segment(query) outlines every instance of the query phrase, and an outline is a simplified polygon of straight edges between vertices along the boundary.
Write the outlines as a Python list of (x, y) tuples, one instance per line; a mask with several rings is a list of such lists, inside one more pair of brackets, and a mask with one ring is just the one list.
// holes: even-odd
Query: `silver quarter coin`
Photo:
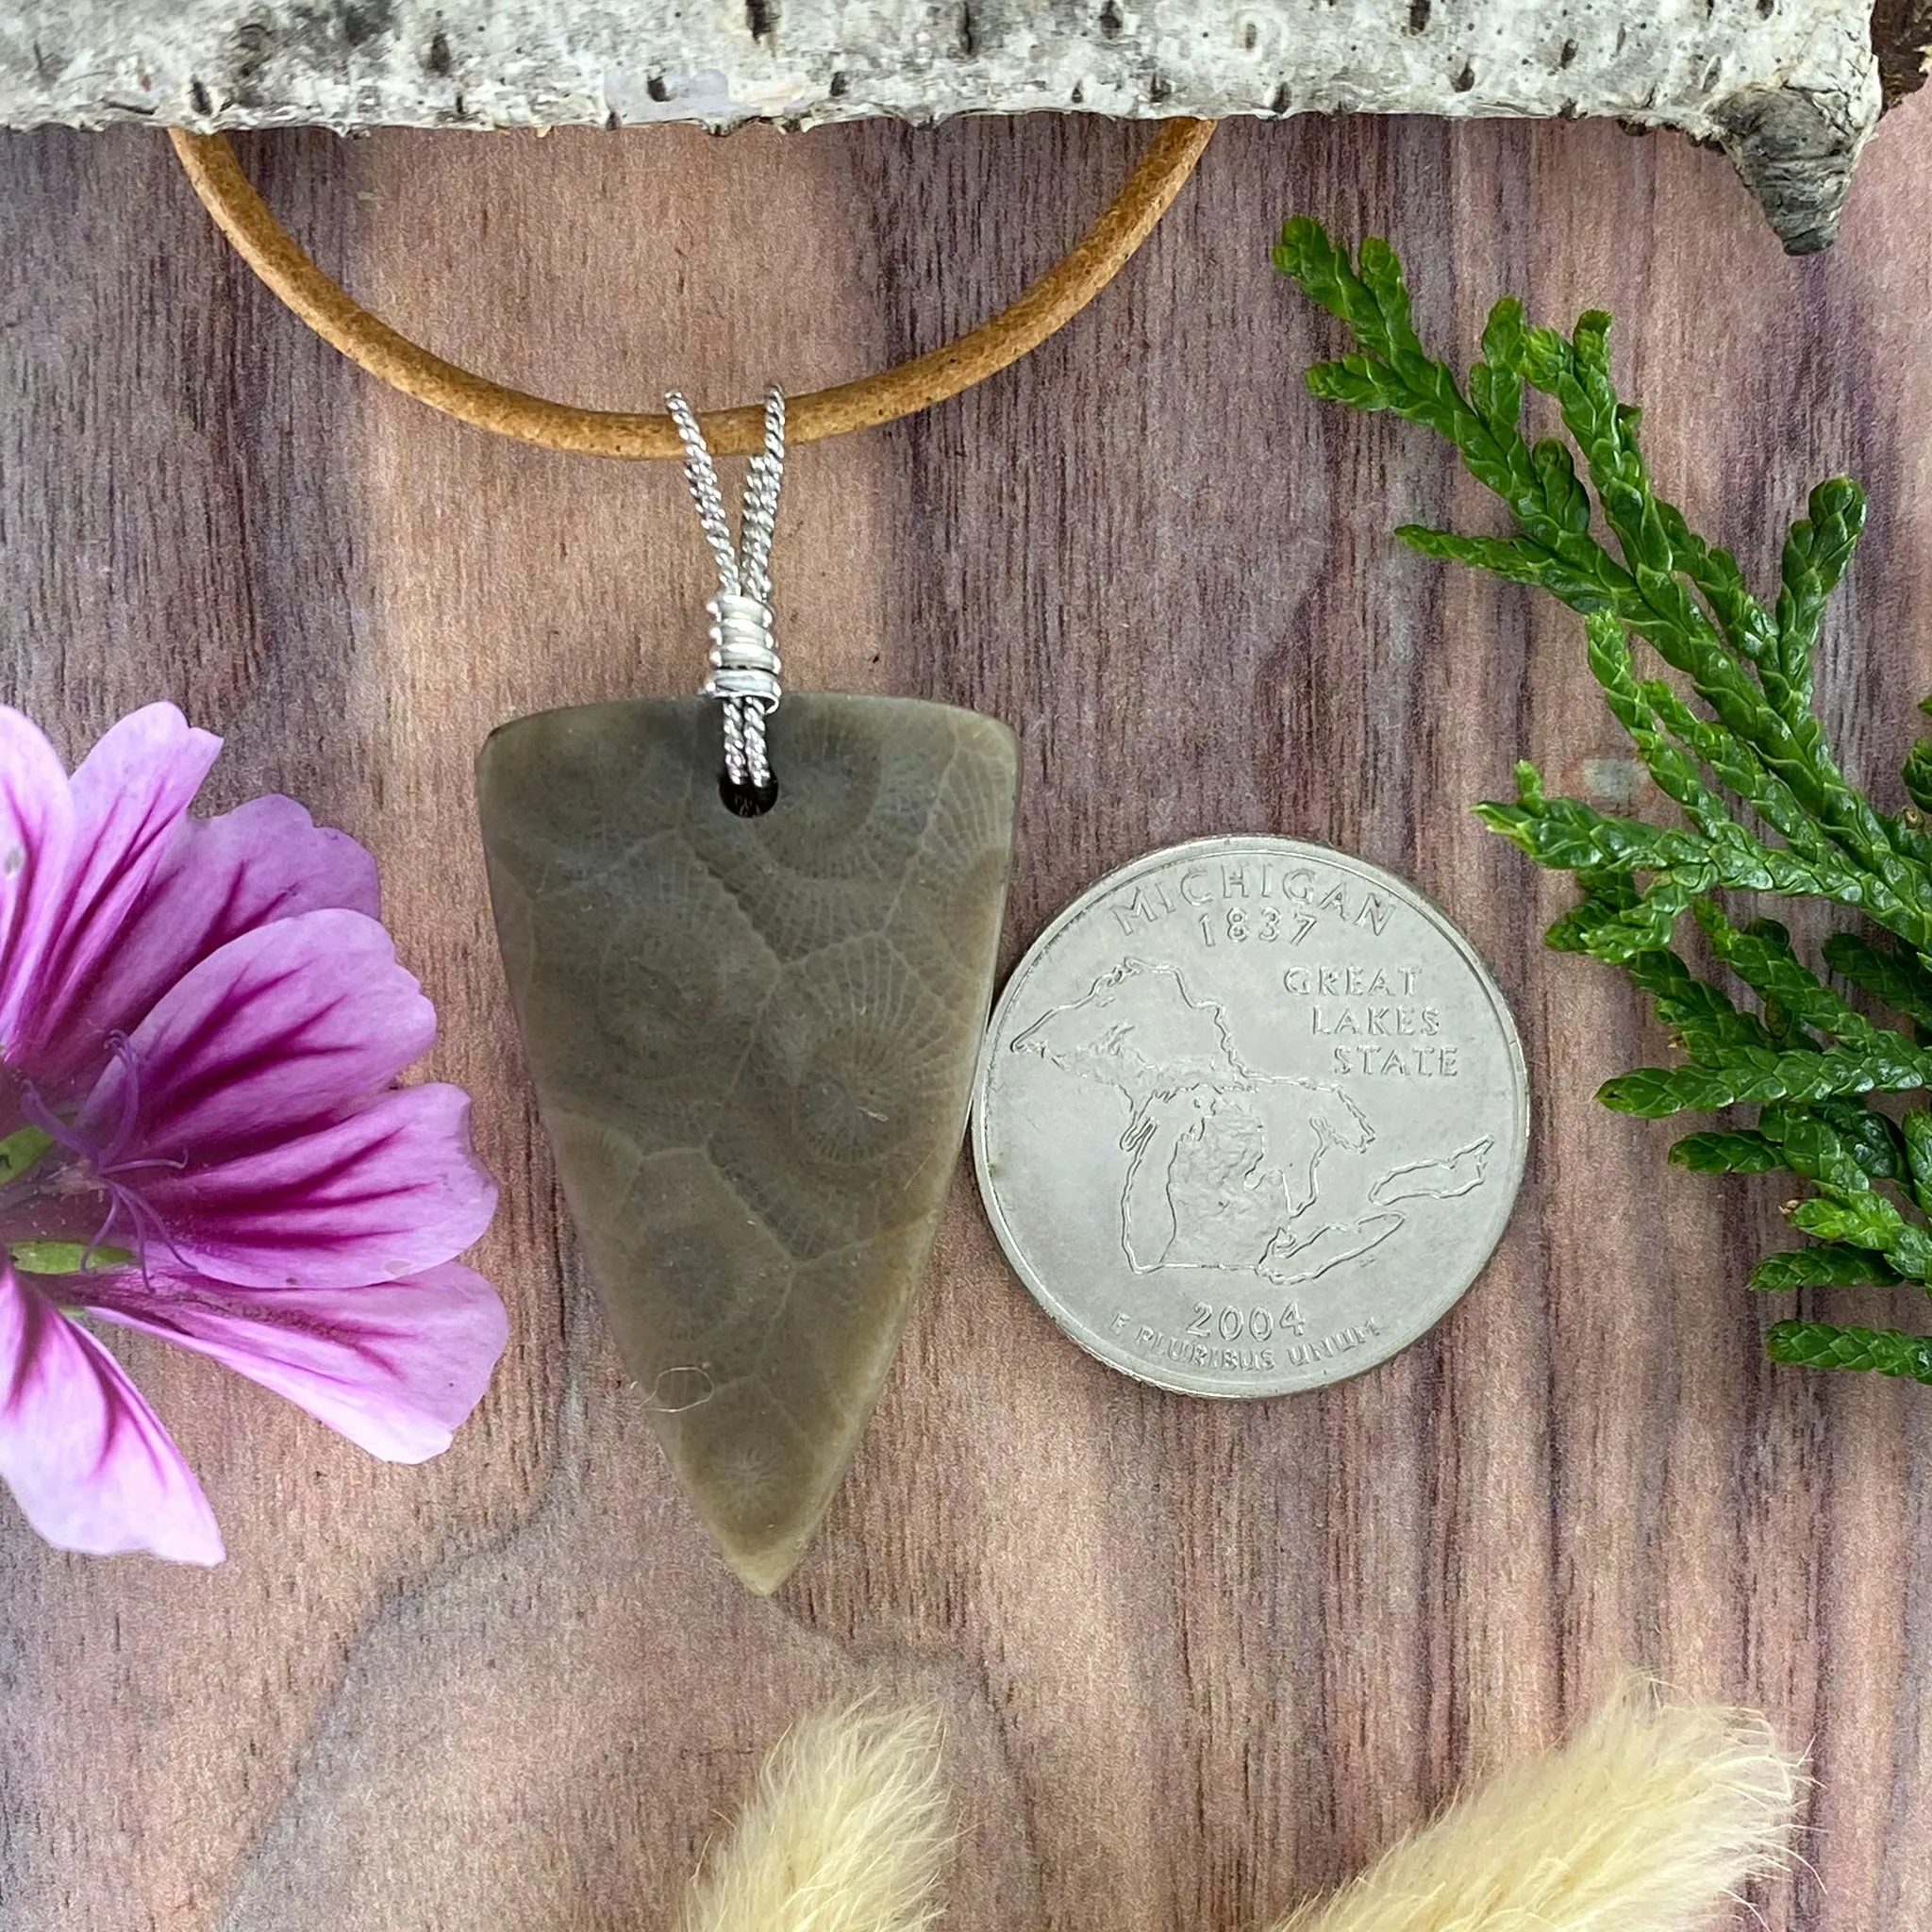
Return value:
[(1509, 1216), (1525, 1161), (1529, 1105), (1522, 1047), (1503, 996), (1468, 941), (1437, 908), (1394, 875), (1330, 848), (1268, 836), (1205, 839), (1147, 855), (1092, 887), (1049, 925), (1013, 974), (995, 1009), (977, 1073), (973, 1145), (984, 1204), (1013, 1268), (1065, 1333), (1115, 1369), (1167, 1390), (1220, 1397), (1263, 1397), (1324, 1386), (1376, 1365), (1422, 1336), (1457, 1302), (1491, 1257)]

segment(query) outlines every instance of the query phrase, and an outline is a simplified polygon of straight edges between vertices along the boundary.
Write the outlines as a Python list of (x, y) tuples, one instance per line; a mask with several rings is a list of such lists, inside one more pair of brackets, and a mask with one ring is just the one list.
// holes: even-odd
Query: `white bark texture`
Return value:
[(956, 113), (1078, 109), (1124, 117), (1363, 111), (1474, 116), (1607, 116), (1724, 144), (1792, 250), (1828, 243), (1857, 153), (1881, 108), (1869, 0), (15, 0), (0, 8), (0, 124), (97, 125), (130, 117), (204, 128), (319, 125), (342, 130), (393, 125), (489, 127), (690, 120), (723, 128), (753, 118), (808, 124), (877, 114), (926, 121)]

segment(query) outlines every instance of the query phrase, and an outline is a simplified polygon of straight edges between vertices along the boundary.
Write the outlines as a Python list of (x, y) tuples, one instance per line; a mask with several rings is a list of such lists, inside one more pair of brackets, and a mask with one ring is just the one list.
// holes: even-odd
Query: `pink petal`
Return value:
[(197, 790), (220, 748), (220, 739), (190, 727), (173, 705), (150, 706), (121, 720), (101, 738), (75, 773), (70, 785), (74, 824), (57, 916), (12, 1020), (8, 1062), (37, 1077), (55, 1041), (61, 1008), (73, 989), (85, 983), (121, 942), (124, 927), (166, 857)]
[(490, 1284), (467, 1268), (449, 1264), (400, 1281), (371, 1287), (250, 1292), (193, 1277), (117, 1275), (101, 1291), (97, 1313), (214, 1357), (294, 1403), (379, 1458), (416, 1463), (440, 1454), (484, 1394), (508, 1335), (504, 1307)]
[(39, 1078), (46, 1087), (101, 1064), (109, 1032), (130, 1030), (175, 981), (232, 939), (273, 922), (320, 908), (348, 908), (375, 918), (380, 908), (374, 858), (344, 833), (316, 826), (308, 811), (293, 800), (273, 795), (255, 799), (213, 820), (184, 817), (139, 904), (123, 925), (117, 943), (88, 974), (70, 982), (42, 1029), (48, 1043)]
[(405, 1277), (448, 1260), (482, 1236), (493, 1213), (497, 1191), (470, 1148), (468, 1094), (451, 1085), (428, 1084), (394, 1091), (346, 1120), (215, 1164), (144, 1178), (141, 1192), (166, 1230), (165, 1246), (149, 1254), (150, 1267), (180, 1266), (223, 1281), (272, 1289), (343, 1288)]
[(74, 816), (67, 774), (47, 740), (26, 717), (11, 708), (0, 708), (0, 1048), (9, 1062), (16, 1062), (20, 1017), (38, 983), (42, 958), (59, 913)]
[[(138, 1151), (162, 1158), (191, 1154), (197, 1161), (272, 1146), (291, 1133), (337, 1118), (383, 1088), (435, 1040), (435, 1012), (413, 977), (396, 963), (389, 936), (377, 922), (358, 912), (329, 909), (301, 914), (241, 935), (203, 960), (161, 998), (130, 1038), (138, 1079)], [(78, 1126), (97, 1145), (115, 1139), (127, 1070), (120, 1060), (109, 1066), (81, 1109)]]
[(220, 1532), (201, 1489), (161, 1424), (108, 1350), (0, 1261), (0, 1472), (33, 1527), (58, 1547), (94, 1554), (144, 1551), (177, 1561), (211, 1565), (223, 1560)]

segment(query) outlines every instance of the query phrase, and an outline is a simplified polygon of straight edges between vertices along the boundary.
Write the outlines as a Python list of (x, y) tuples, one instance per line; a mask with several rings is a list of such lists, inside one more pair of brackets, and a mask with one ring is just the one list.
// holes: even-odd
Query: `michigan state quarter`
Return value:
[(1104, 1362), (1166, 1390), (1222, 1397), (1267, 1396), (1327, 1385), (1382, 1362), (1439, 1322), (1478, 1274), (1502, 1235), (1521, 1180), (1528, 1136), (1527, 1082), (1519, 1039), (1503, 996), (1470, 944), (1439, 910), (1395, 876), (1331, 848), (1259, 836), (1208, 839), (1148, 855), (1093, 887), (1050, 924), (1012, 975), (994, 1013), (977, 1074), (973, 1142), (984, 1203), (1013, 1268), (1061, 1328)]

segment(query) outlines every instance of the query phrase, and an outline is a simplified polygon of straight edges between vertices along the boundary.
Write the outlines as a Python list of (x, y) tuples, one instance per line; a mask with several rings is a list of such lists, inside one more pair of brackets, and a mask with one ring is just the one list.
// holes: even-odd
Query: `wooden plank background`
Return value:
[[(1789, 261), (1720, 158), (1605, 126), (1302, 121), (1225, 128), (1178, 208), (1120, 286), (1025, 366), (914, 424), (797, 454), (778, 548), (780, 622), (799, 681), (936, 695), (993, 710), (1024, 734), (1027, 786), (1008, 957), (1096, 874), (1162, 841), (1247, 827), (1327, 839), (1409, 875), (1466, 924), (1517, 1005), (1541, 1113), (1524, 1195), (1496, 1263), (1441, 1330), (1380, 1371), (1317, 1396), (1223, 1407), (1138, 1388), (1063, 1342), (1007, 1273), (962, 1176), (935, 1268), (876, 1419), (811, 1557), (774, 1601), (749, 1600), (712, 1558), (672, 1487), (582, 1276), (520, 1069), (489, 932), (467, 774), (488, 728), (532, 707), (692, 685), (707, 560), (674, 473), (532, 453), (455, 427), (349, 370), (255, 287), (194, 207), (158, 134), (41, 132), (0, 141), (0, 690), (76, 753), (120, 710), (165, 694), (228, 739), (214, 802), (286, 789), (378, 851), (398, 941), (444, 1015), (435, 1073), (469, 1084), (505, 1206), (480, 1257), (513, 1309), (514, 1342), (484, 1409), (438, 1464), (386, 1469), (237, 1377), (133, 1337), (125, 1351), (207, 1482), (232, 1552), (216, 1574), (49, 1553), (0, 1496), (0, 1927), (6, 1932), (601, 1932), (667, 1924), (681, 1878), (790, 1718), (874, 1686), (947, 1704), (962, 1833), (950, 1923), (961, 1932), (1235, 1932), (1358, 1866), (1477, 1767), (1555, 1738), (1634, 1665), (1692, 1693), (1751, 1701), (1816, 1756), (1801, 1862), (1756, 1901), (1773, 1932), (1890, 1932), (1932, 1920), (1932, 1391), (1768, 1368), (1743, 1272), (1775, 1235), (1776, 1179), (1720, 1185), (1664, 1168), (1670, 1130), (1599, 1110), (1595, 1082), (1660, 1048), (1615, 975), (1539, 947), (1560, 893), (1468, 814), (1526, 752), (1566, 787), (1617, 795), (1628, 772), (1568, 613), (1405, 554), (1394, 523), (1488, 512), (1424, 433), (1314, 405), (1298, 377), (1335, 335), (1267, 266), (1279, 219), (1304, 209), (1398, 242), (1432, 335), (1466, 354), (1491, 296), (1513, 288), (1551, 320), (1607, 303), (1663, 483), (1763, 579), (1809, 480), (1843, 466), (1873, 491), (1872, 532), (1828, 630), (1824, 694), (1856, 770), (1886, 788), (1932, 674), (1932, 108), (1909, 105), (1872, 145), (1836, 252)], [(708, 402), (853, 375), (988, 312), (1095, 211), (1145, 138), (1130, 127), (1043, 120), (811, 133), (258, 138), (246, 152), (275, 205), (357, 290), (452, 355), (580, 400), (637, 404), (674, 379)]]

